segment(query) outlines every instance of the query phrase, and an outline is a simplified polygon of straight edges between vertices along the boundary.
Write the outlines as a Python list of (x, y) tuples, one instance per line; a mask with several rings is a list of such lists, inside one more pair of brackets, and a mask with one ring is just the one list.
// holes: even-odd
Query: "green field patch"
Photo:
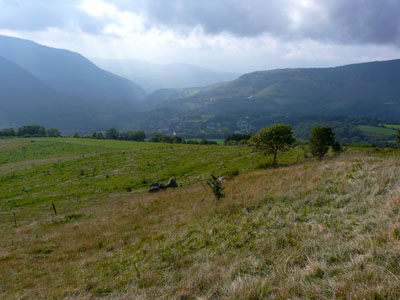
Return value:
[(393, 129), (400, 129), (400, 125), (398, 124), (383, 124), (385, 127)]
[(390, 136), (395, 134), (397, 132), (393, 129), (381, 127), (372, 126), (368, 125), (360, 125), (356, 127), (366, 134), (386, 136)]

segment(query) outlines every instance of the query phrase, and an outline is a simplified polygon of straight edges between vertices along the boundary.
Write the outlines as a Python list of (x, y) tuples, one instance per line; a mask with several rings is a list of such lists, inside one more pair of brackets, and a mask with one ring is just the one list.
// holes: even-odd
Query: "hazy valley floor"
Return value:
[[(13, 207), (2, 198), (2, 219), (0, 239), (0, 299), (288, 299), (398, 299), (400, 295), (400, 159), (395, 156), (386, 158), (353, 152), (335, 158), (328, 158), (322, 161), (309, 160), (298, 164), (272, 169), (242, 172), (227, 182), (225, 198), (218, 202), (198, 175), (186, 176), (187, 184), (182, 188), (155, 194), (116, 192), (109, 195), (99, 202), (87, 202), (74, 208), (65, 204), (57, 216), (50, 214), (24, 214), (21, 225), (14, 229), (9, 217), (11, 210), (35, 211), (36, 206)], [(10, 170), (1, 175), (2, 183), (18, 184), (8, 177), (35, 169), (30, 161), (28, 169), (18, 169), (10, 174)], [(252, 149), (216, 146), (221, 151), (238, 151), (232, 157), (247, 157)], [(89, 158), (104, 155), (95, 150)], [(115, 157), (130, 155), (111, 151)], [(263, 158), (253, 158), (254, 167)], [(46, 200), (38, 203), (48, 206)]]

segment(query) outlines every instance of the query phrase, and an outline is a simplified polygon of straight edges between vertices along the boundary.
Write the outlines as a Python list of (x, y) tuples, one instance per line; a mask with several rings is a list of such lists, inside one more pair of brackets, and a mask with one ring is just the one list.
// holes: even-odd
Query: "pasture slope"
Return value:
[[(242, 146), (207, 146), (137, 143), (75, 139), (0, 140), (0, 232), (0, 299), (339, 299), (398, 299), (400, 295), (400, 160), (395, 151), (376, 152), (372, 149), (351, 149), (344, 154), (319, 161), (309, 159), (295, 164), (266, 169), (256, 169), (268, 159)], [(226, 182), (226, 197), (217, 203), (204, 181), (210, 173), (227, 174), (236, 169), (241, 173)], [(144, 189), (152, 180), (164, 180), (174, 175), (184, 187), (156, 194), (147, 194)], [(304, 149), (295, 149), (279, 158), (287, 164), (304, 159)], [(13, 227), (12, 212), (17, 214), (18, 227)], [(50, 202), (56, 203), (58, 214), (53, 215)]]

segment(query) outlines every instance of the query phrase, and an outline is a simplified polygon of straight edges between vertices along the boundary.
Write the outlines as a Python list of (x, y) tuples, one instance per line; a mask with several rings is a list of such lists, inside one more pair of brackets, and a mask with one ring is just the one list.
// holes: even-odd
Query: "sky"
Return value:
[(370, 61), (400, 58), (400, 0), (188, 0), (0, 0), (0, 34), (24, 38), (46, 45), (78, 52), (90, 58), (136, 59), (156, 63), (187, 63), (218, 70), (243, 73), (259, 70), (293, 67), (325, 67)]

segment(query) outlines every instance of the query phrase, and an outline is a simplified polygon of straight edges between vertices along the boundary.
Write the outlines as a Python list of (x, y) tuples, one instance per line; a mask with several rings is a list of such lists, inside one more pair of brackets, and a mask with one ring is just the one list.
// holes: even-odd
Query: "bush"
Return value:
[(212, 174), (211, 173), (210, 178), (207, 182), (207, 183), (211, 188), (217, 200), (219, 200), (224, 197), (224, 188), (222, 184), (217, 178), (217, 177)]

